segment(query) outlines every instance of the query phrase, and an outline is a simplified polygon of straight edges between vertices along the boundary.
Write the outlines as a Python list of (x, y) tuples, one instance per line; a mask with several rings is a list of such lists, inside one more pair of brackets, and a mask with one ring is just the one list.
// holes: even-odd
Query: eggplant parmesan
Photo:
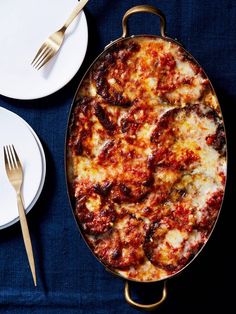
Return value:
[(119, 41), (102, 54), (90, 69), (79, 87), (72, 112), (67, 145), (67, 162), (70, 186), (70, 192), (74, 200), (75, 215), (86, 240), (96, 256), (108, 268), (126, 278), (141, 281), (153, 281), (163, 279), (176, 273), (190, 262), (207, 240), (216, 221), (224, 195), (226, 172), (226, 143), (224, 126), (219, 104), (207, 76), (193, 58), (182, 48), (173, 42), (154, 37), (142, 36), (125, 40)]

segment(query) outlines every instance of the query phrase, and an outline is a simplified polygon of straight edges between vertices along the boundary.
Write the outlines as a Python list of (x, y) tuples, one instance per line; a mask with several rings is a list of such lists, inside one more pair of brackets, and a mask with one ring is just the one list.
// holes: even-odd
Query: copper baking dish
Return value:
[[(159, 38), (165, 41), (173, 42), (177, 45), (181, 47), (192, 60), (197, 64), (196, 60), (186, 51), (183, 49), (181, 44), (174, 40), (166, 36), (165, 29), (166, 31), (166, 21), (165, 17), (162, 12), (158, 9), (152, 6), (146, 5), (141, 5), (133, 7), (127, 11), (123, 17), (122, 23), (123, 31), (122, 36), (113, 42), (106, 46), (104, 51), (99, 55), (89, 68), (79, 85), (75, 96), (72, 104), (71, 111), (69, 117), (66, 139), (65, 160), (66, 165), (67, 181), (68, 192), (72, 210), (74, 215), (74, 204), (73, 197), (70, 193), (70, 182), (68, 172), (68, 147), (67, 145), (73, 109), (75, 105), (76, 101), (76, 97), (79, 89), (86, 75), (97, 61), (108, 52), (113, 46), (119, 42), (125, 41), (131, 39), (129, 38), (147, 37)], [(128, 36), (127, 23), (128, 18), (132, 15), (139, 12), (143, 12), (150, 13), (157, 15), (160, 19), (160, 30), (161, 36), (151, 35), (144, 35)], [(163, 279), (152, 281), (153, 282), (162, 281), (163, 285), (163, 290), (161, 298), (157, 303), (151, 304), (146, 305), (137, 303), (132, 300), (130, 296), (129, 289), (129, 280), (139, 282), (139, 281), (130, 279), (126, 280), (125, 287), (125, 298), (128, 303), (133, 306), (140, 309), (149, 310), (153, 310), (157, 308), (161, 303), (163, 303), (167, 296), (166, 280), (178, 274), (184, 270), (196, 257), (200, 252), (205, 245), (205, 243), (198, 251), (196, 254), (185, 266), (175, 273)], [(86, 243), (87, 243), (84, 233), (80, 225), (75, 218), (77, 224)], [(219, 216), (219, 212), (210, 233), (209, 234), (206, 242), (207, 242), (214, 228), (216, 223)], [(104, 265), (108, 271), (112, 272), (114, 275), (119, 276), (124, 279), (122, 276), (116, 273), (112, 270), (108, 268)], [(210, 84), (211, 88), (214, 93), (213, 86)], [(226, 154), (226, 166), (227, 164), (227, 152)]]

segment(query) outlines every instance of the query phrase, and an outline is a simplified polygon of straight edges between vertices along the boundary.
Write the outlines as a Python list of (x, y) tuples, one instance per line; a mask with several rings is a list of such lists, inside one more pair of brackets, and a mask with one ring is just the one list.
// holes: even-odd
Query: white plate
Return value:
[(43, 149), (39, 139), (31, 127), (21, 118), (12, 112), (0, 107), (0, 229), (6, 228), (19, 220), (15, 191), (13, 189), (6, 175), (3, 154), (3, 145), (14, 144), (14, 145), (24, 168), (24, 180), (22, 188), (23, 198), (27, 214), (35, 204), (41, 193), (44, 184), (46, 169), (46, 163)]
[(65, 40), (58, 54), (46, 65), (38, 71), (33, 68), (31, 63), (37, 51), (46, 38), (61, 27), (78, 2), (78, 0), (0, 0), (0, 7), (0, 94), (13, 98), (20, 99), (34, 99), (44, 97), (57, 91), (69, 82), (77, 72), (83, 61), (86, 52), (88, 39), (88, 32), (86, 18), (82, 11), (67, 30)]

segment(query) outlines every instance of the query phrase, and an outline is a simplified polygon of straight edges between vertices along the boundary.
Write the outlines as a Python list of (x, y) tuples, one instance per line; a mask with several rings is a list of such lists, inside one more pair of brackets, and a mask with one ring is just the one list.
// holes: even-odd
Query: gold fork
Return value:
[(21, 163), (13, 145), (8, 145), (3, 147), (4, 153), (4, 159), (6, 172), (9, 180), (16, 192), (17, 196), (17, 202), (23, 238), (26, 250), (31, 271), (33, 277), (34, 285), (37, 286), (36, 277), (35, 266), (32, 247), (29, 231), (28, 227), (24, 208), (21, 195), (21, 188), (23, 181), (23, 171)]
[(80, 12), (89, 0), (80, 0), (80, 1), (74, 9), (69, 17), (66, 21), (64, 25), (56, 32), (49, 36), (39, 49), (36, 55), (31, 64), (38, 70), (43, 66), (52, 58), (53, 58), (60, 48), (64, 39), (64, 35), (66, 30), (75, 18)]

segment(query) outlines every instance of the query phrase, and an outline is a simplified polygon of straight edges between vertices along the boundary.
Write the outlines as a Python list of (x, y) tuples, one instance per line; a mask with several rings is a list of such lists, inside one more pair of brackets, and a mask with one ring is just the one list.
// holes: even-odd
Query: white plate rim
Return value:
[[(38, 136), (31, 126), (21, 117), (19, 115), (12, 111), (0, 106), (0, 110), (4, 110), (11, 113), (13, 115), (17, 116), (26, 126), (30, 131), (36, 142), (39, 148), (40, 153), (42, 160), (42, 170), (41, 181), (37, 192), (34, 198), (25, 211), (27, 215), (29, 212), (33, 207), (36, 203), (40, 196), (45, 182), (46, 174), (46, 159), (43, 147), (41, 142)], [(19, 216), (17, 217), (4, 225), (0, 225), (0, 230), (4, 229), (14, 224), (19, 221)]]

